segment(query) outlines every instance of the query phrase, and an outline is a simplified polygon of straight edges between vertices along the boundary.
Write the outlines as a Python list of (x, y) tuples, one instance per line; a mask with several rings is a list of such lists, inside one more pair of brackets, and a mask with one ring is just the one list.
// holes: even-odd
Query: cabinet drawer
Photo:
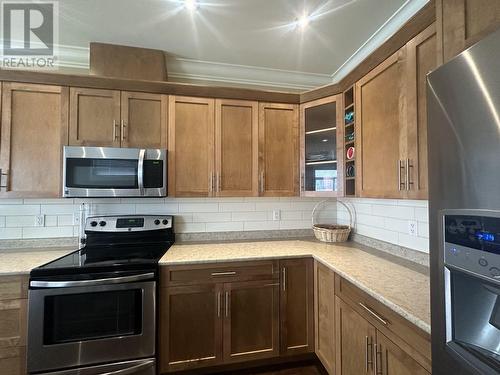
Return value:
[(27, 298), (28, 284), (28, 276), (0, 276), (0, 301), (5, 300), (18, 299)]
[(425, 368), (430, 371), (431, 365), (431, 352), (430, 335), (420, 329), (377, 300), (367, 294), (351, 283), (336, 275), (335, 286), (335, 294), (348, 304), (380, 331), (396, 343), (403, 349), (409, 353)]
[(199, 264), (172, 266), (165, 266), (161, 267), (161, 287), (206, 283), (214, 283), (240, 281), (266, 280), (277, 279), (279, 276), (279, 270), (277, 261), (271, 261), (247, 262), (236, 262), (212, 264)]

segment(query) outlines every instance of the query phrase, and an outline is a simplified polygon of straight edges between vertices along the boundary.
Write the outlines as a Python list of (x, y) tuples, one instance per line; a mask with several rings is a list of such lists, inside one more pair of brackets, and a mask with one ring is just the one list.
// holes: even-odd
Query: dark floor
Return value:
[(227, 375), (231, 374), (232, 375), (327, 375), (326, 371), (319, 364), (311, 363), (304, 364), (303, 362), (299, 364), (289, 365), (274, 366), (270, 366), (262, 368), (253, 369), (236, 371), (226, 372), (221, 374)]

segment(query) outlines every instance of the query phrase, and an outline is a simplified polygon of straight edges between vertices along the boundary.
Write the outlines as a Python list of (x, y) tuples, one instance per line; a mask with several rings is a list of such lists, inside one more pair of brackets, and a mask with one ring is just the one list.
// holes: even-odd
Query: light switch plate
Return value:
[(273, 209), (273, 221), (279, 221), (281, 218), (281, 211), (279, 209), (275, 209), (274, 211)]
[(417, 236), (418, 231), (417, 222), (418, 221), (413, 220), (409, 220), (408, 223), (408, 234), (413, 236)]
[(35, 226), (38, 227), (44, 227), (45, 225), (45, 215), (41, 214), (42, 215), (37, 215), (35, 218)]

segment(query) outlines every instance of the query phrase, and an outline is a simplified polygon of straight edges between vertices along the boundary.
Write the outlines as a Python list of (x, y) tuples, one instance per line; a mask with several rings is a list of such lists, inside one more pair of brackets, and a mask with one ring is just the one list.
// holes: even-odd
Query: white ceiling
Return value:
[[(59, 27), (60, 59), (63, 66), (84, 67), (88, 62), (88, 42), (93, 41), (105, 42), (166, 50), (172, 57), (168, 68), (170, 77), (191, 79), (232, 81), (251, 84), (287, 87), (287, 79), (289, 88), (304, 89), (328, 83), (340, 78), (355, 64), (380, 44), (418, 10), (428, 0), (200, 0), (200, 8), (192, 13), (178, 0), (60, 0), (59, 5)], [(312, 16), (312, 22), (303, 30), (297, 29), (291, 23), (304, 12)]]

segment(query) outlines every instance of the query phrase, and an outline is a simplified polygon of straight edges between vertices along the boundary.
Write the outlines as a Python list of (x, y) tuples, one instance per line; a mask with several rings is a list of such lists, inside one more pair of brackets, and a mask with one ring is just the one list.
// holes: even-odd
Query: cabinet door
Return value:
[(500, 27), (500, 1), (496, 0), (437, 0), (436, 4), (438, 31), (442, 52), (441, 58), (446, 62), (459, 53)]
[(341, 105), (341, 95), (333, 96), (302, 104), (300, 109), (300, 196), (324, 196), (329, 197), (343, 194), (343, 159), (344, 153), (343, 148), (344, 130)]
[(167, 144), (167, 114), (168, 100), (166, 95), (153, 94), (134, 92), (121, 92), (121, 114), (120, 133), (121, 147), (146, 148), (166, 148)]
[(161, 372), (180, 370), (219, 364), (222, 359), (222, 286), (215, 284), (207, 285), (184, 286), (165, 288), (160, 289), (160, 354)]
[(224, 309), (224, 332), (223, 339), (224, 363), (237, 362), (275, 357), (279, 355), (279, 284), (275, 281), (269, 281), (245, 282), (225, 284)]
[(399, 182), (403, 174), (405, 149), (401, 146), (405, 145), (405, 135), (403, 127), (405, 123), (404, 92), (404, 67), (405, 49), (404, 47), (389, 58), (356, 83), (355, 123), (357, 172), (356, 189), (360, 197), (387, 198), (402, 198), (405, 194), (403, 185)]
[(270, 103), (260, 103), (259, 114), (259, 174), (260, 196), (291, 196), (298, 195), (298, 106), (294, 105)]
[(314, 294), (313, 259), (302, 259), (286, 260), (280, 261), (281, 282), (280, 305), (281, 333), (281, 354), (288, 355), (305, 353), (314, 351)]
[(377, 330), (377, 341), (375, 348), (376, 357), (375, 362), (376, 369), (375, 373), (385, 375), (429, 375), (429, 373), (416, 361), (408, 354)]
[(170, 96), (168, 113), (169, 121), (168, 149), (169, 153), (168, 161), (169, 165), (168, 175), (169, 179), (169, 196), (186, 197), (204, 197), (213, 195), (215, 189), (214, 158), (214, 99)]
[(15, 196), (27, 197), (31, 196), (44, 197), (60, 197), (61, 184), (62, 146), (68, 144), (68, 93), (67, 88), (56, 86), (15, 83), (3, 83), (0, 158), (0, 196), (4, 197)]
[(70, 129), (69, 144), (79, 146), (120, 147), (120, 91), (82, 88), (72, 88), (70, 90)]
[(320, 263), (316, 262), (315, 277), (315, 293), (316, 297), (315, 302), (315, 327), (316, 341), (315, 350), (318, 357), (323, 365), (331, 375), (334, 373), (335, 365), (335, 305), (334, 272)]
[(407, 66), (406, 70), (407, 82), (407, 114), (407, 152), (405, 170), (406, 174), (405, 178), (407, 191), (407, 197), (413, 199), (427, 199), (428, 195), (428, 169), (427, 146), (427, 113), (426, 92), (427, 84), (426, 77), (428, 73), (437, 67), (436, 40), (435, 25), (433, 24), (419, 34), (407, 44)]
[(258, 103), (249, 101), (221, 100), (216, 100), (216, 121), (215, 148), (216, 180), (216, 196), (258, 196)]
[(338, 375), (349, 375), (374, 374), (374, 347), (376, 335), (376, 329), (349, 306), (339, 298), (335, 296), (336, 318), (336, 371)]

